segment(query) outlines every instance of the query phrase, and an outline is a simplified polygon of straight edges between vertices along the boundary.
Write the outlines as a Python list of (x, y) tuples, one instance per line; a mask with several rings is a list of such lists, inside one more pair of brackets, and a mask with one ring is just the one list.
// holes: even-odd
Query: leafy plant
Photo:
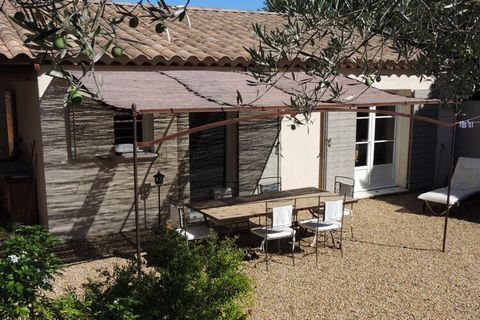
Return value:
[(158, 233), (157, 238), (147, 250), (148, 268), (138, 276), (136, 267), (133, 263), (125, 267), (118, 267), (111, 273), (104, 273), (101, 282), (91, 282), (86, 285), (86, 300), (92, 301), (91, 309), (97, 319), (132, 319), (137, 316), (141, 319), (200, 319), (204, 320), (215, 319), (225, 319), (232, 320), (245, 318), (245, 313), (240, 302), (250, 290), (250, 281), (241, 271), (242, 251), (235, 247), (231, 240), (221, 241), (213, 234), (206, 243), (188, 245), (183, 238), (173, 231), (164, 229)]
[(51, 290), (51, 281), (61, 268), (60, 260), (51, 252), (52, 246), (57, 242), (43, 227), (17, 226), (5, 242), (3, 250), (0, 255), (0, 319), (80, 320), (95, 319), (103, 320), (118, 319), (126, 320), (149, 319), (233, 320), (246, 318), (242, 302), (250, 290), (250, 281), (240, 268), (244, 252), (235, 247), (233, 240), (219, 240), (213, 233), (205, 243), (189, 244), (174, 231), (165, 229), (160, 231), (147, 251), (148, 266), (139, 274), (134, 260), (124, 267), (116, 267), (113, 272), (103, 271), (99, 281), (90, 281), (84, 286), (85, 294), (80, 297), (72, 292), (53, 299), (44, 294)]
[(301, 87), (292, 99), (291, 104), (307, 117), (317, 105), (319, 101), (330, 101), (341, 102), (342, 87), (332, 88), (335, 78), (343, 66), (351, 62), (360, 66), (365, 83), (369, 86), (380, 80), (379, 72), (395, 59), (385, 55), (385, 51), (393, 49), (398, 53), (397, 58), (409, 64), (419, 77), (432, 77), (435, 81), (435, 89), (441, 92), (441, 99), (454, 102), (454, 112), (457, 116), (461, 111), (458, 104), (463, 100), (470, 97), (480, 89), (480, 43), (477, 39), (480, 26), (480, 3), (475, 0), (449, 0), (427, 1), (397, 0), (393, 1), (349, 0), (340, 1), (326, 0), (297, 1), (285, 0), (266, 0), (266, 9), (280, 13), (285, 19), (284, 25), (273, 30), (268, 30), (260, 24), (255, 25), (254, 30), (260, 40), (260, 44), (255, 48), (248, 49), (254, 61), (251, 72), (257, 78), (258, 84), (274, 85), (276, 80), (284, 76), (290, 77), (291, 71), (300, 69), (305, 72), (306, 78), (301, 80)]
[(39, 226), (15, 226), (8, 239), (3, 243), (3, 249), (0, 253), (0, 293), (0, 318), (9, 319), (34, 318), (35, 314), (41, 309), (44, 296), (43, 292), (51, 290), (51, 282), (62, 266), (61, 261), (51, 251), (57, 240), (50, 236), (44, 228)]

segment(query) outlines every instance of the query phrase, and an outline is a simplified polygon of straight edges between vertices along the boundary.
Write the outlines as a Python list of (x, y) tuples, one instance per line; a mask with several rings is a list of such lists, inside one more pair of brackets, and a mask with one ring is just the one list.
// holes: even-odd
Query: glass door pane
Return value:
[(358, 144), (356, 145), (355, 164), (356, 167), (366, 166), (367, 165), (368, 145), (367, 143), (363, 144)]
[(356, 136), (356, 142), (366, 142), (368, 141), (369, 131), (369, 118), (365, 118), (367, 119), (357, 119)]
[(375, 141), (379, 141), (392, 140), (394, 139), (395, 123), (395, 118), (391, 117), (387, 118), (377, 118), (375, 121), (375, 138), (374, 136)]
[(390, 142), (379, 142), (375, 143), (373, 165), (378, 165), (389, 164), (393, 163), (393, 162), (394, 141)]

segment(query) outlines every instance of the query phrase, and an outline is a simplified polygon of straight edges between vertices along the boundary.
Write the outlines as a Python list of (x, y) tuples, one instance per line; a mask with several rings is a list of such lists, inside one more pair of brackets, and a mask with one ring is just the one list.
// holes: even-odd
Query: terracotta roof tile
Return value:
[[(30, 58), (34, 58), (34, 55), (31, 50), (26, 47), (23, 42), (23, 38), (24, 34), (22, 30), (16, 26), (6, 17), (2, 14), (0, 14), (0, 55), (8, 59), (14, 58), (20, 55), (25, 55)], [(12, 5), (7, 1), (3, 5), (4, 12), (8, 15), (13, 15), (15, 11)]]
[[(142, 20), (136, 29), (129, 28), (127, 20), (120, 25), (118, 33), (121, 37), (134, 40), (138, 43), (119, 40), (118, 45), (124, 47), (125, 56), (114, 59), (108, 51), (99, 62), (104, 64), (169, 65), (232, 66), (248, 66), (250, 58), (244, 47), (249, 47), (259, 44), (251, 27), (253, 23), (263, 24), (270, 28), (282, 25), (283, 18), (277, 14), (264, 12), (193, 8), (189, 8), (189, 15), (192, 25), (190, 29), (185, 22), (174, 22), (168, 24), (172, 41), (168, 41), (167, 33), (159, 34), (155, 33), (155, 25)], [(10, 22), (5, 16), (0, 14), (0, 56), (11, 60), (19, 55), (25, 55), (33, 59), (35, 55), (33, 51), (23, 44), (25, 37), (24, 31)], [(384, 56), (394, 67), (405, 66), (403, 62), (397, 61), (397, 54), (392, 50), (388, 50)], [(14, 7), (6, 0), (5, 6), (7, 14), (14, 15)], [(106, 15), (115, 15), (115, 8), (110, 4), (106, 9)], [(67, 61), (73, 64), (81, 59), (77, 58)], [(91, 9), (96, 11), (97, 5), (92, 4)], [(352, 67), (357, 63), (352, 60)]]

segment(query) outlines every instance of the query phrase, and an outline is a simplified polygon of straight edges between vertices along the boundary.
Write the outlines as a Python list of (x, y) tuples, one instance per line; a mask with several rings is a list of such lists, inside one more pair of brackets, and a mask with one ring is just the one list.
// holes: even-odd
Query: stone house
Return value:
[[(331, 190), (334, 177), (340, 175), (356, 178), (356, 196), (363, 197), (401, 191), (425, 189), (444, 182), (446, 159), (441, 155), (449, 153), (448, 132), (431, 124), (412, 121), (406, 118), (360, 113), (331, 112), (313, 115), (311, 124), (292, 130), (290, 120), (284, 117), (235, 124), (177, 138), (142, 151), (139, 168), (140, 183), (145, 186), (141, 204), (142, 221), (147, 226), (156, 224), (160, 215), (167, 214), (169, 200), (188, 200), (209, 197), (212, 189), (218, 186), (231, 187), (239, 195), (253, 194), (263, 186), (285, 189), (312, 186)], [(46, 75), (49, 63), (42, 62), (36, 53), (23, 44), (24, 34), (2, 15), (0, 19), (0, 193), (4, 219), (7, 214), (26, 222), (39, 222), (48, 226), (51, 232), (64, 238), (83, 238), (88, 236), (129, 230), (134, 227), (132, 161), (128, 148), (132, 141), (132, 122), (128, 115), (114, 108), (88, 101), (74, 108), (62, 106), (67, 84)], [(137, 96), (126, 102), (134, 104), (137, 97), (146, 97), (153, 92), (148, 80), (152, 73), (163, 74), (156, 81), (168, 81), (164, 74), (178, 71), (221, 72), (245, 72), (250, 63), (248, 53), (243, 49), (258, 43), (251, 29), (252, 22), (278, 26), (282, 18), (274, 13), (192, 8), (189, 12), (192, 27), (177, 22), (170, 25), (171, 41), (154, 31), (154, 26), (141, 25), (136, 29), (121, 25), (123, 36), (132, 38), (144, 44), (123, 44), (126, 53), (120, 58), (114, 58), (107, 53), (98, 63), (96, 69), (106, 77), (118, 77), (117, 88), (135, 91)], [(139, 137), (143, 140), (153, 139), (211, 122), (228, 119), (233, 113), (211, 112), (191, 112), (145, 115), (139, 121)], [(420, 80), (405, 62), (397, 60), (394, 51), (385, 53), (389, 67), (381, 71), (381, 81), (375, 85), (380, 89), (405, 96), (425, 98), (429, 95), (431, 82)], [(391, 105), (390, 110), (442, 118), (444, 111), (436, 106), (410, 105)], [(354, 77), (360, 76), (361, 67), (353, 61), (344, 65), (342, 75)], [(160, 189), (160, 211), (153, 176), (158, 171), (165, 175), (165, 182)], [(181, 101), (173, 84), (170, 90), (152, 95), (152, 99), (161, 99), (162, 95)], [(67, 60), (73, 70), (79, 60)], [(113, 14), (113, 8), (107, 8), (107, 14)]]

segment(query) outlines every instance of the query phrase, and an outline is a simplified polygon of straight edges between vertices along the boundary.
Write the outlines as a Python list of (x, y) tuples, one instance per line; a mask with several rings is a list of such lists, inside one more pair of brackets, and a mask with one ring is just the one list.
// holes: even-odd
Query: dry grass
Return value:
[[(480, 319), (480, 203), (474, 201), (464, 208), (465, 219), (452, 218), (449, 223), (447, 253), (441, 253), (441, 247), (444, 217), (421, 215), (421, 205), (411, 193), (360, 201), (355, 207), (355, 236), (352, 241), (348, 232), (344, 244), (344, 255), (342, 259), (339, 251), (329, 248), (320, 248), (319, 266), (315, 267), (314, 249), (303, 244), (296, 254), (296, 266), (292, 267), (292, 261), (285, 242), (283, 255), (275, 255), (267, 273), (262, 254), (259, 258), (245, 263), (245, 269), (254, 281), (255, 304), (251, 307), (252, 319)], [(67, 269), (64, 278), (58, 281), (59, 287), (76, 286), (86, 277), (94, 274), (98, 266), (110, 266), (120, 259), (109, 259), (74, 265)]]

